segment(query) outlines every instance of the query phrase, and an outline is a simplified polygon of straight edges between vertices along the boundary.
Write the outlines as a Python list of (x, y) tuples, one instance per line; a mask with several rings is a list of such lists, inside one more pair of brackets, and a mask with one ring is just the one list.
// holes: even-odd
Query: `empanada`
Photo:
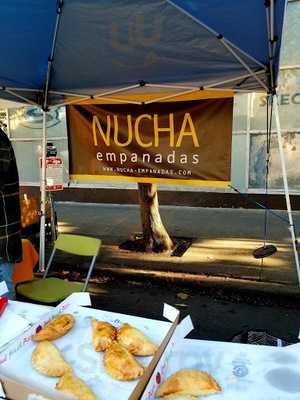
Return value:
[(154, 344), (139, 330), (126, 323), (121, 326), (121, 327), (118, 331), (117, 338), (118, 342), (130, 352), (134, 355), (139, 356), (149, 356), (154, 354), (158, 347), (158, 346)]
[(66, 394), (68, 394), (72, 395), (78, 400), (97, 400), (96, 396), (91, 389), (87, 386), (85, 382), (70, 372), (62, 376), (56, 385), (56, 389)]
[(100, 352), (100, 351), (104, 351), (115, 341), (117, 334), (117, 329), (109, 323), (102, 321), (98, 321), (94, 319), (91, 322), (92, 326), (92, 330), (93, 344), (95, 351)]
[(58, 377), (63, 375), (68, 372), (72, 372), (72, 369), (68, 363), (64, 359), (62, 355), (56, 346), (52, 343), (48, 341), (44, 341), (39, 343), (33, 351), (32, 356), (32, 364), (35, 369), (40, 373), (47, 376)]
[(47, 323), (37, 334), (32, 337), (32, 340), (37, 341), (54, 340), (65, 335), (74, 326), (75, 320), (72, 314), (61, 314), (56, 317)]
[(205, 372), (200, 371), (193, 369), (182, 369), (169, 377), (158, 389), (156, 393), (156, 397), (161, 397), (173, 394), (185, 394), (195, 396), (200, 396), (218, 393), (222, 390), (213, 377), (209, 374)]
[(143, 375), (144, 371), (144, 367), (135, 360), (131, 353), (117, 342), (115, 342), (105, 351), (103, 360), (104, 362), (104, 366), (109, 374), (115, 379), (127, 381), (136, 379)]

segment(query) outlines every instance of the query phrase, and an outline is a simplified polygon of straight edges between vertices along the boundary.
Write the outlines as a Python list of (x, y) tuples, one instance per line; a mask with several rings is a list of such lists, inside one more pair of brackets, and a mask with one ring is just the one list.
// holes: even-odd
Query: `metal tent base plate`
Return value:
[(272, 245), (265, 245), (253, 251), (253, 254), (254, 258), (259, 259), (271, 256), (272, 255), (277, 252), (277, 250), (276, 246)]

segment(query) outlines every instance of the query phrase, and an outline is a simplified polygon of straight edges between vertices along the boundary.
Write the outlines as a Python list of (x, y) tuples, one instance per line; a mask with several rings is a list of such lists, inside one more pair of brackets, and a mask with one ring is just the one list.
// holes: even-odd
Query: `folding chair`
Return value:
[[(29, 282), (21, 283), (16, 286), (16, 294), (21, 297), (39, 303), (58, 303), (74, 292), (86, 291), (101, 245), (101, 240), (94, 238), (85, 236), (66, 234), (60, 234), (55, 242), (53, 250), (50, 257), (42, 279), (36, 279)], [(47, 278), (48, 273), (55, 254), (56, 250), (60, 250), (75, 255), (93, 257), (89, 267), (86, 279), (84, 283), (72, 282), (54, 277)]]

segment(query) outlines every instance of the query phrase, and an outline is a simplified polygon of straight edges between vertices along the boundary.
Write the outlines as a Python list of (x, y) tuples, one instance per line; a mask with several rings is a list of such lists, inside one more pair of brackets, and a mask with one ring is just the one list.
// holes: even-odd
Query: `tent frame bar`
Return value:
[(122, 99), (117, 99), (112, 97), (102, 96), (101, 96), (97, 95), (99, 96), (92, 98), (96, 100), (101, 99), (118, 103), (133, 104), (140, 105), (144, 104), (143, 102), (139, 101), (130, 100)]
[[(76, 99), (71, 100), (66, 102), (54, 104), (48, 108), (52, 109), (58, 107), (75, 104), (77, 105), (83, 103), (88, 100), (100, 100), (109, 101), (115, 103), (133, 104), (140, 105), (152, 104), (153, 103), (182, 96), (183, 95), (199, 91), (209, 90), (210, 91), (220, 91), (224, 92), (224, 91), (240, 93), (248, 93), (253, 91), (245, 89), (225, 88), (217, 88), (208, 86), (206, 87), (199, 87), (191, 88), (187, 90), (181, 92), (177, 92), (173, 94), (166, 96), (159, 97), (152, 100), (144, 101), (137, 101), (126, 99), (121, 99), (99, 95), (97, 97), (93, 96), (87, 96)], [(167, 84), (166, 88), (175, 88)], [(144, 86), (152, 87), (151, 83)], [(160, 85), (160, 87), (165, 87), (164, 85)]]
[(88, 96), (82, 97), (82, 95), (80, 99), (75, 99), (61, 103), (55, 104), (49, 107), (51, 109), (64, 106), (75, 104), (77, 105), (83, 103), (88, 100), (95, 100), (100, 99), (108, 101), (116, 102), (117, 103), (121, 103), (142, 105), (143, 103), (141, 102), (122, 99), (117, 99), (115, 98), (98, 96), (97, 98), (93, 96)]
[(69, 96), (76, 97), (80, 97), (95, 98), (98, 96), (104, 96), (118, 93), (129, 90), (137, 88), (141, 86), (140, 84), (134, 84), (136, 85), (132, 85), (116, 89), (110, 90), (101, 94), (98, 95), (82, 94), (71, 92), (62, 91), (58, 91), (50, 90), (49, 93), (54, 94)]
[(242, 59), (231, 47), (223, 38), (220, 38), (220, 40), (230, 53), (238, 60), (240, 64), (244, 66), (244, 67), (263, 88), (267, 91), (268, 91), (268, 88), (264, 82), (259, 78), (257, 76), (255, 73)]
[(48, 59), (48, 63), (46, 79), (44, 93), (44, 101), (43, 106), (45, 110), (47, 109), (48, 105), (48, 95), (50, 79), (54, 57), (55, 48), (58, 30), (62, 12), (63, 0), (58, 0), (58, 5), (54, 30), (50, 55)]
[[(89, 99), (101, 99), (118, 103), (128, 103), (140, 105), (153, 103), (161, 101), (165, 99), (176, 97), (195, 91), (202, 90), (210, 90), (231, 91), (244, 93), (248, 93), (252, 90), (231, 88), (226, 87), (222, 88), (215, 88), (218, 86), (228, 83), (234, 82), (241, 79), (245, 79), (257, 75), (265, 74), (264, 69), (256, 72), (251, 71), (251, 73), (241, 75), (237, 77), (227, 79), (223, 81), (213, 83), (206, 86), (197, 86), (175, 85), (169, 84), (141, 83), (120, 88), (94, 95), (85, 95), (72, 92), (48, 90), (46, 94), (53, 94), (65, 96), (76, 97), (76, 99), (54, 104), (48, 107), (49, 109), (74, 104), (74, 103), (78, 104)], [(174, 95), (166, 96), (147, 101), (146, 102), (112, 98), (106, 96), (128, 91), (142, 87), (146, 87), (173, 89), (181, 89), (185, 91), (178, 93), (174, 93)], [(33, 101), (15, 92), (16, 91), (38, 92), (43, 93), (43, 91), (30, 88), (20, 88), (2, 87), (1, 90), (5, 91), (15, 97), (31, 105), (42, 107), (39, 103)]]
[[(244, 79), (251, 77), (253, 77), (253, 73), (252, 72), (249, 74), (245, 74), (235, 78), (230, 78), (223, 81), (210, 84), (205, 86), (207, 88), (212, 88), (216, 86), (218, 86), (224, 84), (233, 82), (237, 80)], [(265, 73), (266, 72), (261, 70), (259, 71), (254, 73), (255, 75), (259, 75), (263, 73)], [(226, 90), (225, 88), (224, 90)]]
[[(214, 87), (206, 86), (202, 88), (204, 89), (202, 90), (217, 91), (227, 91), (237, 93), (253, 93), (253, 90), (251, 89), (238, 89), (230, 87), (226, 88), (227, 89)], [(256, 93), (261, 93), (261, 91), (257, 90)], [(263, 92), (264, 93), (266, 93), (264, 89)]]
[(266, 15), (267, 25), (268, 43), (268, 48), (270, 67), (270, 81), (273, 88), (274, 83), (273, 70), (272, 48), (271, 41), (270, 24), (269, 11), (268, 7), (266, 7)]
[(43, 272), (45, 268), (45, 231), (46, 215), (45, 217), (46, 211), (46, 169), (47, 135), (46, 123), (47, 117), (47, 111), (42, 110), (43, 114), (43, 122), (42, 139), (42, 143), (41, 148), (42, 146), (41, 165), (41, 178), (40, 191), (41, 195), (40, 202), (40, 237), (39, 258), (39, 272)]
[(91, 96), (81, 96), (76, 99), (70, 100), (65, 102), (59, 103), (49, 106), (49, 109), (58, 108), (56, 107), (61, 107), (74, 104), (78, 104), (90, 99), (91, 99)]
[[(166, 2), (190, 18), (196, 23), (204, 28), (209, 32), (216, 36), (218, 38), (220, 37), (220, 33), (219, 33), (212, 28), (210, 27), (202, 21), (195, 17), (187, 11), (183, 9), (172, 1), (173, 0), (166, 0)], [(224, 42), (232, 48), (239, 51), (242, 54), (266, 70), (266, 66), (255, 58), (246, 52), (241, 49), (236, 45), (226, 38), (221, 35), (223, 39), (223, 44), (225, 43)]]
[[(75, 103), (77, 104), (88, 99), (92, 99), (91, 100), (103, 98), (108, 95), (120, 93), (126, 91), (127, 91), (141, 87), (141, 85), (139, 84), (134, 84), (136, 85), (132, 85), (108, 91), (101, 94), (91, 95), (81, 95), (72, 93), (55, 91), (49, 91), (49, 93), (51, 93), (78, 97), (82, 97), (82, 100), (78, 100), (74, 99), (61, 103), (56, 104), (50, 107), (52, 108), (58, 106), (63, 106)], [(117, 102), (119, 102), (123, 103), (124, 102), (121, 98), (120, 100), (109, 98), (104, 99), (109, 101), (114, 100)], [(132, 104), (142, 104), (142, 102), (138, 102), (132, 101)], [(126, 101), (127, 104), (131, 101)]]
[(279, 151), (282, 171), (282, 173), (286, 203), (289, 222), (289, 228), (291, 235), (297, 274), (298, 280), (298, 285), (300, 288), (300, 271), (298, 250), (297, 241), (291, 206), (289, 191), (285, 158), (283, 146), (282, 134), (280, 122), (279, 111), (278, 107), (279, 101), (277, 92), (273, 97), (274, 112), (275, 118)]
[(274, 36), (274, 0), (270, 0), (270, 36), (273, 44)]
[(85, 97), (91, 97), (91, 95), (75, 93), (71, 92), (59, 91), (49, 90), (49, 94), (52, 94), (65, 96), (80, 97), (80, 98)]
[(275, 88), (274, 73), (274, 60), (276, 45), (277, 40), (275, 40), (274, 31), (274, 0), (269, 0), (269, 3), (267, 3), (266, 8), (267, 31), (268, 35), (268, 48), (269, 52), (270, 74), (270, 80), (271, 88), (274, 92)]
[[(78, 98), (66, 102), (54, 104), (48, 107), (49, 109), (53, 109), (57, 107), (61, 107), (74, 104), (78, 105), (79, 104), (83, 103), (88, 100), (101, 100), (108, 101), (113, 103), (132, 104), (140, 105), (151, 104), (157, 102), (182, 96), (191, 93), (199, 91), (206, 91), (204, 90), (213, 91), (219, 91), (223, 92), (225, 91), (239, 93), (251, 93), (252, 91), (251, 89), (247, 90), (248, 89), (238, 89), (229, 87), (223, 88), (218, 88), (210, 86), (199, 87), (191, 88), (187, 90), (181, 92), (177, 92), (173, 94), (166, 96), (156, 98), (152, 100), (144, 101), (137, 101), (126, 99), (121, 99), (99, 95), (97, 97), (91, 96), (78, 96)], [(160, 85), (160, 87), (172, 88), (176, 88), (169, 85), (166, 86)], [(151, 87), (151, 84), (145, 86)]]
[[(151, 87), (165, 88), (178, 89), (196, 89), (196, 88), (200, 89), (204, 88), (204, 85), (203, 87), (199, 86), (192, 86), (165, 84), (156, 84), (148, 83), (144, 86)], [(228, 83), (230, 83), (241, 79), (245, 79), (253, 76), (252, 72), (248, 74), (244, 74), (233, 78), (229, 78), (223, 81), (213, 83), (205, 86), (205, 89), (213, 88), (213, 87)], [(265, 70), (260, 70), (256, 72), (255, 71), (255, 75), (260, 75), (265, 73)], [(224, 91), (229, 90), (239, 90), (237, 89), (229, 89), (227, 87), (223, 88), (219, 88)]]
[(26, 102), (27, 104), (37, 106), (39, 107), (39, 104), (17, 93), (16, 93), (12, 90), (8, 88), (4, 87), (3, 87), (0, 89), (8, 93), (12, 96), (16, 97), (18, 99), (22, 100), (22, 102)]
[(142, 86), (141, 84), (134, 84), (136, 85), (131, 85), (126, 87), (113, 90), (108, 91), (94, 96), (94, 98), (98, 98), (104, 96), (115, 94), (130, 90), (138, 88)]
[(199, 88), (194, 88), (192, 89), (186, 90), (182, 92), (175, 93), (170, 95), (164, 96), (158, 99), (154, 99), (147, 101), (146, 101), (142, 103), (146, 105), (150, 104), (165, 100), (171, 99), (187, 94), (195, 93), (193, 92), (199, 91)]
[(235, 50), (239, 51), (242, 54), (253, 61), (260, 66), (266, 70), (266, 66), (261, 63), (257, 60), (245, 52), (228, 40), (221, 34), (217, 32), (197, 18), (196, 18), (188, 12), (177, 5), (171, 0), (167, 0), (167, 2), (185, 15), (192, 19), (196, 23), (204, 28), (216, 37), (223, 45), (234, 57), (257, 81), (267, 92), (268, 88), (262, 80), (258, 78), (246, 62), (237, 54)]
[(164, 88), (169, 89), (167, 88), (174, 89), (180, 89), (187, 90), (198, 89), (199, 91), (199, 87), (195, 86), (178, 85), (168, 84), (160, 84), (150, 83), (146, 83), (145, 86), (147, 87), (160, 88)]
[(37, 92), (43, 93), (43, 90), (36, 89), (30, 88), (26, 88), (10, 87), (6, 86), (5, 89), (8, 89), (12, 91), (17, 91), (32, 92), (36, 93)]
[(44, 271), (45, 267), (45, 234), (46, 212), (46, 168), (47, 146), (47, 128), (46, 124), (47, 120), (47, 112), (49, 111), (48, 104), (48, 93), (50, 81), (55, 49), (58, 30), (61, 17), (63, 4), (63, 0), (58, 0), (58, 5), (56, 13), (56, 18), (52, 42), (51, 51), (48, 61), (46, 79), (44, 93), (44, 98), (42, 110), (43, 112), (43, 125), (42, 148), (41, 177), (41, 181), (40, 190), (41, 194), (40, 215), (40, 235), (39, 258), (39, 270), (40, 272)]
[[(118, 103), (136, 104), (138, 105), (149, 104), (167, 99), (168, 99), (201, 90), (210, 90), (231, 91), (245, 93), (249, 93), (250, 90), (245, 89), (227, 88), (214, 88), (217, 86), (224, 84), (233, 82), (241, 79), (245, 79), (249, 77), (254, 77), (252, 72), (248, 74), (244, 74), (234, 78), (230, 78), (220, 82), (215, 82), (211, 84), (204, 87), (205, 86), (189, 86), (166, 84), (144, 83), (143, 85), (139, 84), (129, 86), (113, 90), (96, 95), (82, 95), (77, 93), (61, 91), (49, 91), (49, 93), (54, 94), (68, 96), (72, 97), (76, 97), (80, 100), (74, 99), (61, 103), (54, 104), (49, 108), (74, 104), (78, 104), (87, 100), (101, 99)], [(141, 86), (146, 87), (158, 88), (175, 89), (180, 89), (184, 90), (183, 92), (175, 93), (171, 95), (165, 96), (151, 100), (142, 102), (130, 100), (112, 98), (110, 97), (106, 97), (106, 95), (111, 94), (115, 94), (128, 91), (134, 89), (140, 88)], [(256, 75), (260, 75), (266, 72), (263, 69), (254, 73)]]

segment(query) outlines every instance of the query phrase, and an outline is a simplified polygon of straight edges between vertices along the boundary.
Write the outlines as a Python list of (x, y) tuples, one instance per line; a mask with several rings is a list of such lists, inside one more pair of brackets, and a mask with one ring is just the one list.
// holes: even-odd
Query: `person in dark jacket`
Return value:
[(14, 263), (22, 260), (21, 226), (20, 217), (19, 179), (15, 156), (10, 140), (4, 132), (0, 129), (0, 282), (4, 280), (6, 283), (9, 291), (8, 296), (12, 300), (14, 296), (14, 290), (12, 278)]

